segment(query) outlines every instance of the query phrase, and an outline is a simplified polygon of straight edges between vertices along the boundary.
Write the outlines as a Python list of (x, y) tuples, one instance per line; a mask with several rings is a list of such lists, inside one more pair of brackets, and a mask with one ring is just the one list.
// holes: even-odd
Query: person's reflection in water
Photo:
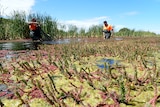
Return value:
[(34, 50), (38, 50), (39, 49), (39, 45), (43, 44), (40, 42), (33, 42), (33, 48)]

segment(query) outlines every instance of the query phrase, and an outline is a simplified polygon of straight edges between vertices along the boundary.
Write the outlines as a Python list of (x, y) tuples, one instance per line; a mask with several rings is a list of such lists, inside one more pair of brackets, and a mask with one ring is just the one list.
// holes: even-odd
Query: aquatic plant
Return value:
[[(39, 50), (30, 51), (19, 57), (15, 60), (11, 60), (6, 66), (1, 67), (0, 77), (1, 83), (5, 83), (13, 93), (12, 99), (20, 105), (31, 106), (31, 102), (36, 102), (37, 99), (48, 105), (56, 107), (61, 106), (65, 107), (72, 106), (77, 107), (88, 106), (92, 107), (93, 106), (99, 107), (104, 106), (118, 106), (122, 107), (127, 105), (132, 106), (144, 106), (146, 105), (159, 106), (159, 94), (158, 90), (159, 86), (159, 70), (160, 70), (158, 53), (159, 47), (157, 47), (157, 42), (159, 42), (157, 38), (144, 38), (140, 40), (136, 38), (126, 38), (122, 41), (118, 41), (114, 40), (108, 41), (97, 38), (91, 38), (91, 40), (82, 40), (82, 42), (68, 44), (44, 45), (40, 46)], [(99, 68), (96, 63), (101, 59), (112, 59), (120, 62), (117, 64), (113, 64), (105, 62), (99, 62), (103, 64), (104, 68)], [(2, 99), (1, 101), (6, 107), (6, 101), (8, 105), (10, 100), (11, 99)], [(9, 78), (3, 78), (7, 76)]]

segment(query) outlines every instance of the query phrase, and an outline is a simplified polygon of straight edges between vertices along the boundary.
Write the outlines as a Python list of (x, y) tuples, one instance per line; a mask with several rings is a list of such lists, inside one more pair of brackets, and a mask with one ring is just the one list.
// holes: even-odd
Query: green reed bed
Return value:
[[(120, 107), (132, 106), (139, 107), (145, 106), (147, 107), (151, 106), (155, 107), (160, 105), (159, 101), (160, 91), (159, 80), (160, 70), (159, 62), (160, 57), (159, 48), (159, 38), (124, 38), (120, 41), (116, 41), (115, 39), (105, 40), (98, 38), (88, 38), (81, 42), (77, 43), (66, 44), (52, 45), (46, 45), (40, 46), (39, 50), (35, 51), (30, 51), (26, 54), (17, 58), (12, 60), (7, 66), (1, 66), (0, 82), (7, 85), (9, 90), (13, 93), (8, 94), (1, 99), (1, 105), (5, 105), (6, 107), (15, 106), (23, 106), (34, 107), (38, 106), (45, 107), (101, 107), (107, 106)], [(108, 63), (104, 63), (105, 68), (103, 69), (96, 67), (96, 61), (103, 58), (111, 58), (120, 61), (120, 64), (111, 65)], [(9, 78), (4, 78), (5, 75)]]
[[(58, 29), (57, 25), (58, 27), (57, 21), (56, 19), (52, 19), (52, 17), (48, 15), (44, 15), (37, 13), (31, 13), (27, 15), (25, 12), (22, 12), (14, 11), (10, 16), (5, 19), (6, 18), (0, 18), (0, 40), (10, 40), (25, 39), (30, 38), (29, 33), (29, 29), (28, 22), (30, 22), (32, 18), (38, 19), (37, 20), (37, 21), (40, 25), (42, 29), (45, 33), (50, 35), (52, 39), (59, 38), (57, 37), (58, 35)], [(42, 36), (43, 37), (44, 37), (43, 33)]]
[[(4, 18), (2, 17), (0, 17), (0, 40), (10, 40), (21, 39), (25, 39), (30, 38), (29, 33), (28, 22), (30, 22), (32, 18), (35, 18), (40, 25), (43, 31), (47, 34), (49, 34), (52, 39), (70, 38), (79, 37), (102, 37), (102, 29), (103, 25), (102, 24), (98, 25), (94, 25), (92, 26), (87, 30), (84, 28), (80, 28), (74, 25), (64, 25), (63, 23), (59, 23), (58, 20), (59, 19), (53, 18), (45, 13), (44, 15), (39, 13), (31, 13), (27, 14), (24, 12), (13, 11), (10, 15)], [(112, 31), (112, 36), (127, 37), (155, 37), (160, 35), (152, 32), (146, 31), (137, 31), (126, 28), (122, 28), (117, 32)], [(43, 35), (41, 36), (45, 38), (45, 35), (41, 34)]]

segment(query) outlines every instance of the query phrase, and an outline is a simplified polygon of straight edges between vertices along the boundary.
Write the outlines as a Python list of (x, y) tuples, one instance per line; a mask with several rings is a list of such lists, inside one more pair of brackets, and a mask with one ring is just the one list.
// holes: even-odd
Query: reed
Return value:
[[(26, 14), (25, 12), (13, 11), (10, 16), (11, 17), (7, 17), (7, 19), (0, 17), (0, 40), (8, 40), (29, 38), (29, 30), (27, 22), (31, 20), (32, 18), (36, 18), (37, 20), (40, 24), (45, 33), (48, 34), (54, 39), (70, 38), (81, 37), (103, 37), (102, 28), (103, 25), (102, 24), (98, 25), (94, 25), (92, 26), (87, 30), (84, 28), (79, 28), (78, 26), (72, 25), (65, 25), (61, 23), (58, 23), (58, 20), (45, 13), (44, 14), (38, 13), (32, 13)], [(123, 28), (116, 32), (113, 31), (112, 36), (114, 35), (114, 37), (121, 37), (119, 36), (126, 37), (158, 37), (159, 35), (152, 32), (147, 31), (137, 31), (126, 28)]]

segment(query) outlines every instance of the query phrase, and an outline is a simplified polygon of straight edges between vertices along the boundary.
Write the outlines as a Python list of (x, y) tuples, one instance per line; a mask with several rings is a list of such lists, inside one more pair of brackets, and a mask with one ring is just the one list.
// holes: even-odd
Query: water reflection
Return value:
[(33, 50), (37, 50), (38, 49), (38, 45), (43, 44), (40, 42), (7, 42), (3, 43), (0, 43), (0, 50), (11, 50), (15, 51), (20, 50), (28, 50), (26, 49)]
[(21, 42), (0, 42), (0, 50), (15, 50), (13, 51), (20, 50), (37, 50), (39, 46), (39, 45), (44, 44), (49, 44), (47, 45), (51, 44), (49, 45), (58, 44), (65, 44), (69, 43), (78, 42), (82, 40), (80, 39), (61, 39), (57, 40), (49, 41), (38, 42), (40, 41), (35, 42), (31, 41)]
[(57, 39), (59, 40), (48, 41), (44, 41), (43, 44), (66, 44), (71, 42), (70, 39)]
[(115, 40), (119, 41), (123, 40), (123, 38), (117, 37), (116, 36)]
[[(119, 61), (112, 59), (103, 58), (103, 59), (97, 61), (97, 66), (102, 69), (106, 68), (107, 70), (109, 66), (118, 65)], [(105, 64), (106, 64), (106, 65), (105, 66)]]
[(71, 43), (80, 42), (82, 40), (78, 38), (74, 38), (76, 39), (73, 38), (71, 39), (61, 39), (50, 41), (45, 41), (41, 43), (46, 44), (66, 44)]
[(22, 53), (27, 54), (27, 50), (38, 50), (40, 45), (47, 44), (47, 45), (60, 44), (65, 44), (69, 43), (78, 42), (82, 40), (78, 38), (73, 38), (75, 39), (62, 39), (50, 41), (42, 41), (44, 42), (36, 41), (37, 42), (33, 41), (35, 42), (31, 41), (27, 41), (23, 42), (25, 41), (19, 42), (0, 42), (0, 59), (5, 59), (10, 60), (12, 58), (17, 58), (19, 55), (20, 54)]
[(7, 85), (5, 84), (0, 84), (0, 98), (6, 97), (5, 96), (9, 98), (9, 97), (13, 96), (13, 92), (9, 90)]

